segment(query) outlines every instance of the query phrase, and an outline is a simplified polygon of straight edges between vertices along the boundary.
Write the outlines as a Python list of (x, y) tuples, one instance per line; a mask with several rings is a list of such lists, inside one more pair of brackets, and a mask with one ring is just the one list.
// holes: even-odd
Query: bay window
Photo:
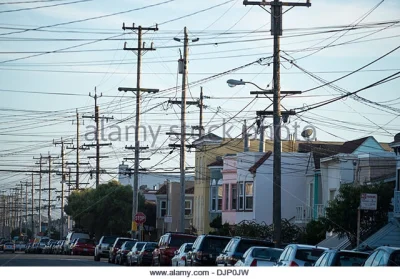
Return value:
[(232, 184), (231, 187), (231, 208), (232, 210), (236, 210), (237, 208), (237, 184)]
[(216, 211), (221, 211), (222, 209), (222, 203), (223, 195), (222, 197), (223, 191), (223, 185), (212, 185), (210, 188), (210, 201), (211, 205), (210, 207), (211, 211), (215, 212)]
[(225, 192), (225, 205), (224, 209), (227, 210), (229, 210), (229, 189), (230, 191), (229, 186), (229, 184), (225, 184), (224, 186)]
[(253, 208), (253, 182), (246, 182), (245, 187), (245, 209), (248, 210), (252, 210)]
[(160, 201), (160, 217), (165, 217), (163, 216), (167, 215), (167, 203), (164, 199), (164, 201)]
[(190, 200), (185, 200), (185, 216), (189, 216), (192, 215), (192, 201)]

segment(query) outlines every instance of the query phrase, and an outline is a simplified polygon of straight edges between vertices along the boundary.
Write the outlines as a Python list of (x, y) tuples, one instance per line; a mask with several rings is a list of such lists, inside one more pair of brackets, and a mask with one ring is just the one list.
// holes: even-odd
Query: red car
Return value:
[(74, 255), (94, 255), (95, 247), (95, 241), (91, 239), (78, 238), (72, 248), (71, 254)]
[(175, 255), (175, 251), (179, 249), (182, 244), (187, 243), (193, 243), (196, 239), (198, 235), (194, 235), (182, 233), (176, 233), (170, 232), (172, 233), (167, 233), (162, 236), (161, 237), (158, 244), (156, 248), (153, 252), (153, 261), (152, 265), (161, 266), (171, 266), (171, 260)]

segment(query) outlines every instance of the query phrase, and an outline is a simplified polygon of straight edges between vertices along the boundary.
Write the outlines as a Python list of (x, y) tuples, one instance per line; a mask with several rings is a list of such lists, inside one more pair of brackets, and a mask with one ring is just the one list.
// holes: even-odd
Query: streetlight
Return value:
[(228, 86), (233, 87), (237, 86), (238, 85), (252, 84), (253, 85), (259, 89), (263, 91), (265, 91), (265, 89), (263, 89), (256, 84), (252, 82), (244, 81), (242, 79), (238, 80), (232, 79), (231, 79), (227, 80), (227, 82)]
[[(235, 87), (233, 86), (240, 85), (251, 84), (261, 90), (261, 92), (255, 92), (252, 94), (263, 94), (265, 95), (270, 94), (274, 95), (273, 103), (278, 105), (272, 113), (265, 111), (256, 112), (257, 114), (262, 116), (272, 114), (274, 118), (274, 140), (273, 163), (273, 217), (274, 239), (275, 245), (279, 247), (280, 246), (281, 224), (281, 145), (280, 132), (281, 126), (280, 122), (282, 117), (280, 111), (280, 98), (276, 96), (274, 90), (266, 90), (251, 82), (240, 80), (235, 80), (231, 79), (227, 81), (227, 82), (230, 87)], [(263, 118), (261, 118), (261, 128), (260, 151), (264, 152), (264, 141), (263, 136), (264, 132), (263, 123)]]

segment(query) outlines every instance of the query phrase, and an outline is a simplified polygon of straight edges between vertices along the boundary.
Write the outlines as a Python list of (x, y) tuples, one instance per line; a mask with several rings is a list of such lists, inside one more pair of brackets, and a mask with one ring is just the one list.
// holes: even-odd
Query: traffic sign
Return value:
[(363, 210), (377, 210), (377, 194), (373, 194), (363, 193), (361, 194), (360, 205), (360, 209)]
[(137, 212), (134, 219), (135, 219), (135, 222), (140, 225), (145, 223), (146, 221), (146, 216), (145, 214), (141, 212)]
[(131, 230), (133, 231), (137, 231), (137, 225), (135, 221), (132, 222)]

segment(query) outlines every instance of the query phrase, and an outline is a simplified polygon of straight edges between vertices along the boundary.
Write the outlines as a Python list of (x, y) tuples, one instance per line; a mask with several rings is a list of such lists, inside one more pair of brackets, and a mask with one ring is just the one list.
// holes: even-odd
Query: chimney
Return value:
[(249, 150), (249, 142), (247, 128), (246, 120), (244, 120), (244, 122), (242, 136), (244, 140), (244, 152), (248, 152)]

